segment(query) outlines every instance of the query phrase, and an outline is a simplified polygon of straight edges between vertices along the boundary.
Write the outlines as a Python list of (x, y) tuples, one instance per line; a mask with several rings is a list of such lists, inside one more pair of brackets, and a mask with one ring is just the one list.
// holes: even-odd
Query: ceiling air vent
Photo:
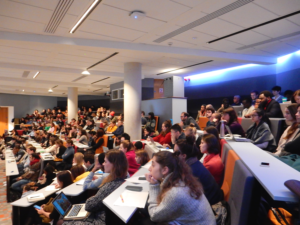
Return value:
[(30, 72), (31, 71), (24, 71), (22, 75), (23, 78), (27, 78)]
[(59, 0), (59, 1), (52, 15), (50, 20), (45, 29), (45, 32), (48, 33), (55, 33), (56, 30), (60, 24), (62, 20), (65, 16), (68, 10), (72, 4), (74, 0)]
[(249, 3), (255, 1), (253, 0), (238, 0), (224, 7), (205, 16), (186, 25), (161, 37), (153, 41), (159, 43), (160, 43), (171, 38), (180, 34), (196, 27), (207, 22), (219, 17), (234, 10), (243, 6)]
[(88, 76), (84, 75), (82, 76), (81, 76), (71, 82), (75, 82), (84, 78)]

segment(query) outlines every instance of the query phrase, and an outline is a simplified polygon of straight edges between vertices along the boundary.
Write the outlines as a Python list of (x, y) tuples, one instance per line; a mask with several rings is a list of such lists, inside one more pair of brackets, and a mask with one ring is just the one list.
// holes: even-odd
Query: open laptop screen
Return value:
[(63, 216), (65, 216), (68, 211), (69, 211), (72, 206), (71, 202), (68, 199), (63, 193), (62, 191), (53, 201), (52, 203), (53, 205), (59, 213)]

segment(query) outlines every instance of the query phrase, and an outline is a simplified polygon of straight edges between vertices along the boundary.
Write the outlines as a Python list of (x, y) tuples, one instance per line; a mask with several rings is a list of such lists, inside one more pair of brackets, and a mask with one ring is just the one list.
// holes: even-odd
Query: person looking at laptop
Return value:
[[(223, 111), (222, 120), (226, 122), (225, 123), (230, 129), (232, 133), (233, 134), (237, 134), (243, 136), (241, 137), (245, 137), (245, 133), (242, 127), (238, 122), (237, 120), (237, 116), (235, 110), (232, 108), (228, 108)], [(220, 133), (221, 122), (217, 127), (217, 128)], [(225, 129), (225, 133), (227, 134), (228, 132), (226, 128)]]
[(252, 143), (258, 147), (272, 152), (275, 151), (276, 147), (276, 143), (273, 135), (269, 127), (270, 122), (268, 118), (266, 117), (264, 112), (263, 110), (258, 108), (254, 110), (251, 116), (252, 120), (254, 124), (250, 126), (246, 133), (247, 138), (252, 140)]
[(90, 215), (86, 218), (82, 220), (66, 221), (62, 225), (81, 225), (88, 221), (87, 224), (120, 224), (120, 219), (112, 212), (107, 208), (103, 205), (103, 200), (120, 186), (124, 182), (127, 175), (128, 165), (127, 159), (125, 155), (122, 151), (116, 150), (111, 150), (105, 154), (104, 164), (105, 172), (109, 174), (103, 181), (96, 195), (86, 200), (85, 207), (86, 211), (90, 212)]

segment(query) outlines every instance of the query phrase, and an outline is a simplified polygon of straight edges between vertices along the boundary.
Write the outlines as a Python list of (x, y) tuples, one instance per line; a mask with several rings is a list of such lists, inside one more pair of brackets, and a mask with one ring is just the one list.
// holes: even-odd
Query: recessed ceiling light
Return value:
[(197, 39), (197, 37), (193, 37), (192, 39)]
[(49, 89), (48, 92), (51, 93), (54, 91), (51, 89)]
[(90, 75), (90, 72), (86, 70), (84, 71), (80, 74), (86, 75)]
[(37, 91), (32, 91), (35, 92)]
[(77, 29), (88, 16), (96, 7), (102, 0), (95, 0), (88, 9), (78, 21), (75, 25), (70, 31), (70, 33), (74, 33)]
[(24, 92), (26, 90), (21, 90)]
[(136, 20), (140, 21), (141, 20), (145, 18), (146, 16), (146, 14), (144, 12), (140, 11), (135, 11), (131, 12), (129, 16), (133, 19)]
[(33, 80), (34, 79), (39, 75), (40, 71), (39, 71), (33, 76)]

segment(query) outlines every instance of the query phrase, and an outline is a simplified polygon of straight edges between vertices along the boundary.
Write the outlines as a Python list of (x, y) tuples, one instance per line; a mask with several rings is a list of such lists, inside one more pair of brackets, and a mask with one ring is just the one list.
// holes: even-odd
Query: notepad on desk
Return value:
[(114, 205), (119, 206), (125, 206), (141, 208), (145, 208), (145, 206), (148, 196), (148, 192), (135, 192), (127, 190), (125, 190), (118, 198), (115, 202)]
[(45, 189), (45, 191), (53, 191), (61, 189), (59, 188), (55, 188), (55, 185), (48, 185)]
[(145, 177), (146, 176), (141, 176), (137, 177), (131, 177), (127, 179), (124, 179), (127, 181), (133, 183), (147, 183), (148, 182)]
[(27, 196), (28, 203), (29, 202), (36, 202), (42, 200), (46, 199), (45, 198), (44, 194), (42, 193), (37, 193)]

